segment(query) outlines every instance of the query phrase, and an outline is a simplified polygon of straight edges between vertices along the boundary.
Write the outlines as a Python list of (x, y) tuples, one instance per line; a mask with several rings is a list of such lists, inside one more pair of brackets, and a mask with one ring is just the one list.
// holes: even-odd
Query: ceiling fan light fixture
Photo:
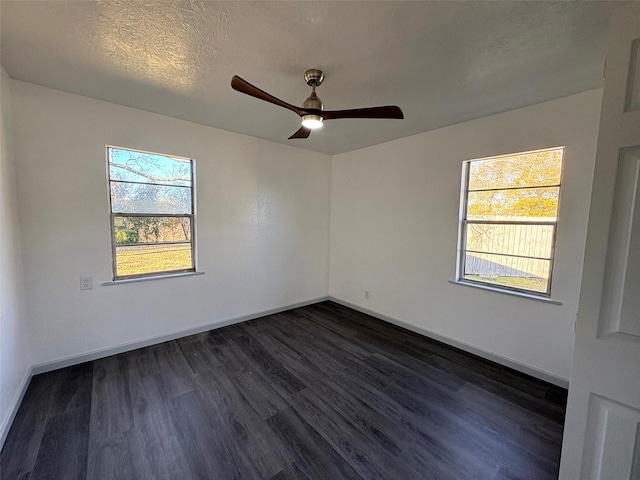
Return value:
[(317, 129), (322, 128), (323, 124), (323, 118), (319, 115), (311, 114), (307, 114), (302, 116), (302, 126), (309, 129)]
[(322, 84), (324, 77), (323, 71), (315, 69), (310, 69), (305, 72), (305, 80), (312, 89), (311, 95), (306, 99), (301, 107), (294, 106), (254, 86), (236, 75), (232, 76), (231, 87), (236, 91), (290, 110), (300, 117), (302, 125), (289, 139), (307, 139), (312, 131), (322, 128), (324, 120), (355, 118), (370, 119), (403, 119), (404, 115), (398, 106), (386, 106), (362, 108), (343, 110), (325, 111), (323, 103), (316, 93), (316, 88)]

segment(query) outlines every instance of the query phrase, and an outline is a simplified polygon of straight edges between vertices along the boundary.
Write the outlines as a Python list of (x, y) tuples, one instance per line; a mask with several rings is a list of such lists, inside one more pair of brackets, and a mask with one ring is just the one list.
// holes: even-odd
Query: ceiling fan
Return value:
[(384, 106), (343, 110), (325, 111), (323, 103), (316, 94), (316, 87), (320, 86), (325, 78), (322, 71), (315, 69), (310, 69), (305, 72), (304, 77), (307, 84), (312, 87), (312, 93), (304, 102), (302, 107), (297, 107), (281, 100), (256, 87), (238, 76), (232, 76), (231, 87), (237, 91), (285, 108), (292, 111), (301, 117), (302, 125), (289, 139), (307, 138), (312, 130), (321, 128), (324, 120), (351, 118), (382, 119), (404, 119), (403, 111), (397, 106)]

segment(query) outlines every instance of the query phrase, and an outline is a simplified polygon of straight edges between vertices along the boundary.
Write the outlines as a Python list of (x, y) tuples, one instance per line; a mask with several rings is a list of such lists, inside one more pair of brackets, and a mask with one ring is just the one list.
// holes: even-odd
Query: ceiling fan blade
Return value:
[(297, 139), (308, 138), (310, 134), (311, 130), (311, 129), (301, 126), (293, 135), (288, 138), (291, 139)]
[(357, 109), (330, 111), (323, 111), (321, 114), (325, 120), (333, 119), (354, 118), (383, 119), (403, 119), (404, 117), (402, 110), (396, 106), (382, 106), (378, 107), (362, 108)]
[(303, 114), (303, 110), (295, 106), (283, 101), (268, 93), (256, 87), (245, 80), (235, 75), (231, 81), (231, 86), (234, 90), (285, 108), (290, 110), (301, 116)]

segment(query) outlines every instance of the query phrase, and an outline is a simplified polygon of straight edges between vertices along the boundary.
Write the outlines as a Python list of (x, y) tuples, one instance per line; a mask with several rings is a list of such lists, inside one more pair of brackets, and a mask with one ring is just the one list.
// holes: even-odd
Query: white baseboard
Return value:
[(9, 409), (5, 417), (0, 425), (0, 451), (3, 447), (11, 426), (26, 392), (31, 379), (33, 375), (33, 369), (29, 368), (26, 372), (12, 401), (9, 407)]
[(499, 364), (563, 388), (568, 388), (569, 384), (569, 380), (503, 356), (494, 353), (436, 333), (431, 331), (405, 322), (352, 303), (333, 296), (329, 296), (329, 300), (361, 312), (376, 318), (398, 326), (427, 337)]
[(328, 300), (328, 296), (323, 296), (305, 301), (239, 316), (212, 323), (205, 324), (181, 330), (128, 343), (71, 356), (48, 362), (35, 365), (32, 368), (32, 374), (34, 375), (82, 363), (99, 359), (148, 346), (223, 327), (301, 307)]

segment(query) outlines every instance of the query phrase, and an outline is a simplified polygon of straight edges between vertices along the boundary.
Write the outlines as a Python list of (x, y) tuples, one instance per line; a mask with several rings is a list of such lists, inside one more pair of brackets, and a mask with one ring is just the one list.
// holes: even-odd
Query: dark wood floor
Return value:
[(271, 479), (275, 480), (408, 479), (527, 479), (540, 480), (557, 478), (566, 400), (566, 391), (335, 304), (326, 302), (47, 373), (33, 378), (2, 451), (0, 479)]

